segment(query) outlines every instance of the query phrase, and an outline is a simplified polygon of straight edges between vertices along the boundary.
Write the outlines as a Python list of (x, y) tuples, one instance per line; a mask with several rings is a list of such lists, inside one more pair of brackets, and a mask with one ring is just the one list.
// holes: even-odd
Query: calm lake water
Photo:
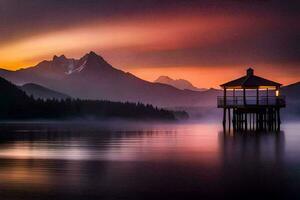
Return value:
[(220, 124), (210, 123), (166, 124), (133, 124), (119, 123), (103, 124), (81, 123), (15, 123), (0, 125), (0, 199), (40, 199), (133, 199), (223, 199), (236, 198), (251, 199), (261, 197), (266, 197), (274, 199), (288, 199), (300, 197), (300, 124), (294, 123), (284, 123), (280, 133), (248, 134), (223, 134)]

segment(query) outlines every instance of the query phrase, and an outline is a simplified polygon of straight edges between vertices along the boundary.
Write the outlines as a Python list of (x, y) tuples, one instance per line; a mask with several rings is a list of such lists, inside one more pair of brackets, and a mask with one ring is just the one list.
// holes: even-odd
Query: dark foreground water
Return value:
[(288, 123), (283, 125), (281, 133), (249, 134), (222, 134), (219, 124), (204, 123), (184, 124), (156, 124), (140, 125), (117, 123), (106, 125), (78, 123), (59, 124), (28, 123), (24, 124), (0, 124), (0, 199), (8, 200), (13, 199), (73, 199), (203, 199), (255, 199), (264, 197), (270, 199), (300, 199), (300, 125), (296, 123)]

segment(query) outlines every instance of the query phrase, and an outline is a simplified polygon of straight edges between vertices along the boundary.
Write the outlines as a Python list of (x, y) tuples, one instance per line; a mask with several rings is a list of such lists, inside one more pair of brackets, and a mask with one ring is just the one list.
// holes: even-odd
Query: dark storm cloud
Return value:
[(11, 39), (20, 36), (34, 34), (62, 27), (71, 27), (83, 22), (96, 19), (109, 20), (113, 17), (120, 18), (125, 18), (134, 15), (153, 14), (169, 10), (173, 10), (185, 8), (193, 8), (203, 13), (214, 14), (222, 13), (227, 14), (247, 12), (252, 12), (253, 15), (263, 12), (275, 15), (298, 17), (299, 12), (297, 3), (284, 1), (241, 0), (223, 1), (211, 1), (175, 0), (0, 0), (0, 31), (1, 36), (0, 41)]

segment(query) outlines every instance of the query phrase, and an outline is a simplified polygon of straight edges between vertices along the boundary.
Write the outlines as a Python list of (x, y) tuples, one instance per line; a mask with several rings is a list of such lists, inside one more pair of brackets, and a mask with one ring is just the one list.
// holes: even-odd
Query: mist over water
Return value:
[(113, 121), (115, 122), (91, 123), (76, 122), (60, 123), (55, 122), (17, 123), (5, 123), (0, 126), (0, 189), (1, 198), (6, 199), (124, 199), (188, 199), (237, 198), (250, 199), (260, 197), (272, 197), (276, 199), (298, 197), (298, 187), (300, 183), (300, 175), (299, 171), (300, 161), (300, 123), (283, 123), (281, 133), (258, 133), (239, 134), (223, 133), (221, 123), (205, 122), (179, 123), (140, 123)]

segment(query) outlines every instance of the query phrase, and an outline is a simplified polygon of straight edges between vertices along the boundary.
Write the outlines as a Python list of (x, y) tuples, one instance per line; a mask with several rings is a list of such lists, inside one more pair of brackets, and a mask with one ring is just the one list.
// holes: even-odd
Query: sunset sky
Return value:
[(15, 70), (21, 68), (32, 66), (43, 60), (51, 60), (54, 54), (78, 58), (92, 50), (103, 56), (109, 63), (118, 68), (132, 73), (141, 78), (152, 81), (161, 75), (167, 75), (173, 78), (183, 78), (189, 80), (198, 87), (216, 87), (222, 83), (244, 74), (247, 67), (252, 66), (258, 74), (285, 84), (300, 81), (300, 8), (298, 1), (240, 0), (225, 1), (151, 0), (27, 0), (0, 0), (0, 67)]

